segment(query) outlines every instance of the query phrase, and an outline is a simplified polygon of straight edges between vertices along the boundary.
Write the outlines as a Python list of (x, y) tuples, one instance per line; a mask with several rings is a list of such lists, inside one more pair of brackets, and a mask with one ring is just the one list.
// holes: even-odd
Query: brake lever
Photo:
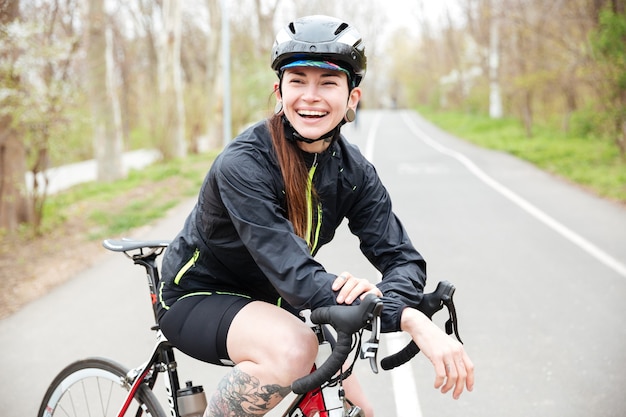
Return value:
[(362, 359), (369, 358), (369, 362), (373, 373), (377, 374), (378, 372), (377, 353), (378, 351), (381, 328), (380, 316), (374, 316), (371, 322), (371, 333), (370, 337), (368, 341), (361, 341), (360, 358)]
[(458, 320), (455, 307), (453, 300), (453, 296), (454, 292), (449, 295), (445, 296), (443, 300), (443, 304), (447, 307), (449, 314), (449, 318), (445, 324), (445, 330), (448, 335), (454, 334), (458, 341), (462, 344), (464, 344), (460, 337), (458, 329)]

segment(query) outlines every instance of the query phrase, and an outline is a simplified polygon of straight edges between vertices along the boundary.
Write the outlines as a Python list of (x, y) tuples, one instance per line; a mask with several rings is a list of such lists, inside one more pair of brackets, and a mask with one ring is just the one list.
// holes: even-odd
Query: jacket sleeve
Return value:
[(336, 297), (331, 288), (331, 283), (335, 276), (326, 272), (323, 267), (312, 257), (305, 241), (295, 234), (292, 225), (287, 219), (278, 194), (282, 192), (282, 181), (279, 185), (273, 175), (277, 170), (265, 156), (251, 151), (233, 153), (230, 157), (223, 158), (216, 170), (216, 181), (222, 201), (241, 240), (258, 266), (283, 299), (297, 309), (312, 308), (336, 303)]
[(382, 332), (399, 331), (402, 310), (407, 307), (416, 307), (422, 297), (426, 279), (426, 262), (412, 244), (402, 224), (393, 212), (389, 194), (381, 182), (373, 166), (368, 163), (365, 168), (363, 181), (359, 197), (348, 215), (350, 231), (359, 237), (361, 251), (383, 276), (381, 282), (377, 285), (383, 294), (384, 307), (382, 315)]

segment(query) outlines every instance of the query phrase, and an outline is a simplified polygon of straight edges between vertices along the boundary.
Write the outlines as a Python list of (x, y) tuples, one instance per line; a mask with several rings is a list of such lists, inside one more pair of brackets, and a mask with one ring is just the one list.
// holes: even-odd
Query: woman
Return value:
[[(445, 393), (452, 389), (454, 398), (473, 386), (473, 365), (461, 346), (414, 308), (420, 301), (425, 282), (425, 262), (412, 245), (402, 225), (391, 210), (391, 202), (372, 165), (340, 133), (341, 125), (354, 119), (361, 92), (359, 86), (367, 66), (360, 34), (348, 24), (327, 16), (311, 16), (294, 21), (278, 33), (272, 52), (272, 67), (279, 77), (275, 85), (277, 104), (274, 116), (249, 128), (228, 145), (214, 163), (203, 183), (196, 206), (164, 256), (160, 294), (160, 325), (167, 338), (184, 353), (209, 363), (235, 365), (212, 396), (205, 416), (264, 415), (289, 393), (292, 381), (309, 373), (318, 349), (316, 336), (297, 316), (299, 310), (337, 304), (348, 304), (372, 292), (383, 299), (382, 327), (384, 332), (407, 331), (432, 362), (436, 371), (435, 387)], [(362, 251), (384, 276), (377, 286), (346, 271), (337, 275), (326, 271), (313, 257), (320, 247), (330, 241), (343, 218), (348, 218), (351, 231), (360, 238)], [(346, 381), (346, 394), (370, 416), (374, 414), (353, 376)]]

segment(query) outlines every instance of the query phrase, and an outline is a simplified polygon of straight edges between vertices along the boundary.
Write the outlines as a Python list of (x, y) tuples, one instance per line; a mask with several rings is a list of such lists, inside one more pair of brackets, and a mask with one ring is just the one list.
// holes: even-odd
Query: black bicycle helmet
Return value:
[(360, 34), (353, 26), (339, 19), (321, 15), (314, 15), (300, 18), (290, 23), (278, 32), (272, 50), (272, 68), (280, 78), (284, 66), (297, 61), (309, 60), (314, 61), (330, 61), (349, 71), (351, 75), (352, 88), (358, 86), (366, 73), (366, 59), (363, 42)]

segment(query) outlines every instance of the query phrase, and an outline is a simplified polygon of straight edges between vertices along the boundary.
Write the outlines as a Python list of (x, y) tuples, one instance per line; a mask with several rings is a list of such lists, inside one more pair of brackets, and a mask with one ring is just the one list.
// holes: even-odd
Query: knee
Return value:
[(310, 328), (305, 326), (300, 330), (289, 334), (284, 341), (278, 342), (280, 348), (275, 360), (285, 378), (284, 382), (289, 385), (295, 380), (310, 373), (316, 358), (318, 350), (318, 343), (317, 338)]

